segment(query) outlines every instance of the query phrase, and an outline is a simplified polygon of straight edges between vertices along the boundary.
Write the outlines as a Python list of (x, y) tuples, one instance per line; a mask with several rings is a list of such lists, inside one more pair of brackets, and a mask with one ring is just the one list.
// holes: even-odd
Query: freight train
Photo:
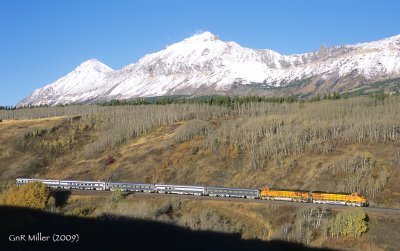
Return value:
[(301, 190), (287, 190), (264, 188), (260, 190), (256, 189), (235, 188), (223, 187), (211, 187), (199, 186), (181, 185), (159, 184), (151, 184), (124, 182), (85, 181), (68, 180), (35, 179), (23, 178), (16, 178), (16, 184), (21, 185), (32, 182), (40, 182), (51, 188), (70, 189), (103, 190), (113, 191), (118, 190), (129, 192), (160, 193), (167, 194), (181, 194), (202, 196), (246, 198), (251, 199), (279, 200), (308, 203), (325, 204), (330, 204), (354, 206), (368, 206), (367, 200), (355, 192), (350, 194), (344, 193), (332, 193)]

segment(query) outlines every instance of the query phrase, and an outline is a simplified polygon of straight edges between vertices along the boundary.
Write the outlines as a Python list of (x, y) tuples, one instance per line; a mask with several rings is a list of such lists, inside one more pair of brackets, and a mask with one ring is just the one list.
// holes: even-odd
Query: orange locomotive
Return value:
[(280, 200), (300, 202), (305, 202), (321, 204), (336, 204), (340, 205), (361, 206), (367, 206), (368, 204), (365, 198), (359, 195), (355, 192), (350, 194), (342, 193), (313, 192), (300, 190), (283, 190), (275, 189), (265, 188), (260, 191), (260, 199), (276, 200)]
[(312, 199), (313, 203), (333, 204), (337, 204), (355, 206), (367, 206), (367, 202), (365, 198), (364, 197), (359, 195), (355, 192), (354, 192), (350, 194), (330, 193), (322, 192), (312, 192)]
[(265, 188), (261, 190), (260, 195), (261, 199), (278, 200), (292, 201), (301, 202), (310, 202), (311, 198), (310, 193), (309, 191), (305, 191), (297, 190), (298, 191), (292, 190), (278, 190), (267, 188)]

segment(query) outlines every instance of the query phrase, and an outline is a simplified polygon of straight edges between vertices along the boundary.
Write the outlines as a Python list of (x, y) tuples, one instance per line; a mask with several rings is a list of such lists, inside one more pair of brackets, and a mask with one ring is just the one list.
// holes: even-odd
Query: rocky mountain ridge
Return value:
[(34, 91), (31, 95), (20, 102), (19, 106), (37, 105), (46, 104), (51, 105), (75, 103), (91, 103), (105, 100), (170, 95), (207, 95), (211, 94), (230, 95), (245, 95), (249, 94), (266, 95), (285, 95), (289, 94), (310, 95), (333, 91), (342, 92), (349, 91), (362, 87), (368, 83), (400, 77), (400, 35), (372, 42), (340, 46), (329, 48), (323, 46), (317, 51), (303, 54), (283, 55), (271, 50), (259, 50), (243, 47), (234, 42), (222, 42), (219, 37), (209, 32), (204, 32), (169, 46), (165, 49), (158, 52), (146, 55), (136, 63), (128, 65), (118, 70), (114, 70), (95, 59), (85, 61), (70, 73), (54, 82)]

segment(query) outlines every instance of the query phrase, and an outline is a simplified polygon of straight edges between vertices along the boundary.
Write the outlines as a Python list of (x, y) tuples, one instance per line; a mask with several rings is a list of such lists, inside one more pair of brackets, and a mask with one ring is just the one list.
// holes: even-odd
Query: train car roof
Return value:
[(269, 188), (270, 190), (277, 191), (284, 191), (299, 192), (310, 192), (310, 190), (300, 189), (287, 189), (273, 188)]
[(333, 192), (319, 191), (312, 191), (312, 193), (317, 193), (332, 194), (336, 194), (347, 195), (351, 195), (351, 193), (347, 192)]
[(238, 190), (253, 191), (260, 191), (257, 189), (247, 188), (243, 188), (227, 187), (217, 187), (209, 186), (206, 188), (219, 189), (225, 189)]
[(104, 181), (94, 181), (78, 180), (60, 180), (60, 182), (72, 182), (77, 183), (77, 182), (81, 183), (85, 182), (86, 183), (104, 183)]
[(126, 182), (114, 182), (110, 181), (107, 183), (112, 184), (127, 184), (142, 185), (150, 185), (154, 186), (154, 184), (144, 183), (140, 183)]
[(28, 178), (16, 178), (16, 180), (27, 180), (42, 181), (58, 181), (60, 180), (52, 179), (42, 179)]
[(155, 186), (164, 186), (179, 187), (194, 187), (201, 188), (205, 188), (205, 186), (202, 186), (198, 185), (200, 186), (192, 185), (179, 185), (163, 184), (155, 184)]
[(20, 178), (15, 178), (18, 179), (33, 180), (59, 180), (57, 179), (50, 179), (46, 178), (42, 179), (32, 178), (26, 178), (18, 177)]

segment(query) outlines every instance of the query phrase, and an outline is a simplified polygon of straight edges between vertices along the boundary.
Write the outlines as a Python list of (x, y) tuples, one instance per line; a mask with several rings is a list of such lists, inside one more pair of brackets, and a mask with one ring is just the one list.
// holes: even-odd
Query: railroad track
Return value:
[[(157, 196), (164, 197), (170, 197), (185, 198), (199, 200), (212, 200), (229, 201), (258, 203), (262, 203), (272, 205), (282, 206), (313, 207), (318, 206), (323, 207), (330, 208), (334, 210), (342, 210), (347, 209), (350, 207), (342, 205), (320, 204), (307, 203), (286, 201), (270, 200), (251, 199), (228, 197), (220, 197), (200, 196), (190, 195), (170, 194), (148, 193), (130, 192), (126, 192), (129, 196), (134, 197), (146, 197), (150, 196), (157, 197)], [(96, 196), (108, 196), (112, 193), (111, 191), (91, 190), (82, 190), (58, 189), (54, 189), (57, 191), (61, 191), (70, 192), (71, 195)], [(362, 209), (369, 213), (390, 214), (390, 215), (397, 214), (400, 216), (400, 209), (391, 208), (371, 207), (362, 207)]]

